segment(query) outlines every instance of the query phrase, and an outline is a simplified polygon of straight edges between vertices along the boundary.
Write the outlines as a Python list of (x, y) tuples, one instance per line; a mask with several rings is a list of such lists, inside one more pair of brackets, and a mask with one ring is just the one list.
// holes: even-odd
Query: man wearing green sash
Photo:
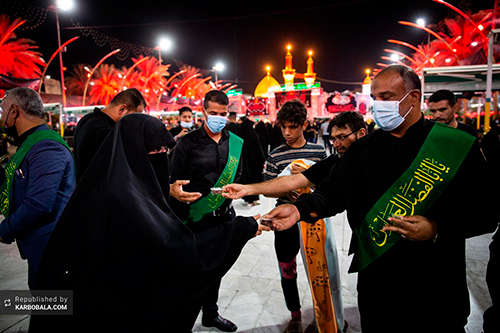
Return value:
[[(353, 233), (350, 250), (354, 255), (349, 272), (358, 272), (358, 302), (363, 333), (370, 332), (464, 332), (470, 310), (465, 270), (465, 239), (495, 230), (496, 217), (489, 204), (492, 196), (486, 191), (477, 196), (477, 184), (487, 183), (486, 163), (475, 138), (465, 132), (425, 119), (420, 111), (421, 85), (419, 77), (408, 67), (395, 65), (388, 67), (379, 73), (372, 83), (372, 94), (374, 98), (374, 119), (381, 129), (354, 143), (312, 195), (302, 195), (295, 204), (280, 206), (265, 216), (274, 219), (274, 227), (281, 231), (300, 221), (312, 222), (319, 218), (334, 215), (346, 210)], [(468, 206), (461, 205), (465, 197)]]
[(44, 122), (44, 108), (40, 96), (34, 91), (28, 88), (15, 88), (8, 91), (2, 102), (2, 112), (1, 119), (5, 126), (8, 135), (14, 137), (14, 141), (18, 146), (17, 152), (11, 158), (5, 167), (0, 192), (0, 211), (5, 218), (0, 224), (0, 241), (9, 244), (16, 241), (22, 258), (28, 260), (29, 276), (28, 280), (29, 288), (33, 287), (40, 259), (46, 244), (59, 218), (75, 187), (74, 161), (70, 149), (60, 135), (47, 127)]
[[(241, 166), (240, 159), (242, 148), (243, 140), (225, 129), (229, 102), (225, 93), (214, 89), (206, 94), (204, 102), (204, 111), (205, 121), (202, 127), (187, 134), (179, 140), (173, 152), (172, 161), (171, 183), (180, 180), (188, 179), (190, 183), (185, 186), (185, 192), (201, 192), (201, 198), (190, 204), (183, 203), (175, 199), (171, 199), (171, 206), (175, 213), (194, 233), (209, 232), (212, 227), (228, 222), (236, 216), (230, 200), (226, 199), (222, 196), (211, 192), (211, 188), (224, 186), (238, 179), (241, 174)], [(223, 331), (234, 332), (238, 328), (233, 323), (219, 315), (217, 303), (220, 284), (220, 280), (208, 293), (203, 306), (202, 325), (210, 327), (215, 327)]]

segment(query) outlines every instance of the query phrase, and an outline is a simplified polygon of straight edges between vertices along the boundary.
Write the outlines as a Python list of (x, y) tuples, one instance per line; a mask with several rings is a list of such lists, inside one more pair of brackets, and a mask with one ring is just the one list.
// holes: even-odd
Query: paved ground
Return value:
[[(238, 332), (283, 332), (290, 315), (286, 308), (281, 289), (278, 267), (273, 245), (274, 238), (273, 233), (266, 233), (252, 240), (246, 245), (241, 256), (222, 281), (219, 303), (221, 314), (235, 322), (239, 328)], [(491, 234), (470, 239), (467, 244), (467, 272), (472, 308), (467, 331), (472, 333), (481, 332), (482, 314), (491, 303), (484, 280), (486, 267), (489, 255), (488, 248), (491, 238)], [(350, 261), (347, 251), (351, 233), (343, 214), (334, 218), (334, 226), (342, 276), (344, 309), (346, 318), (349, 323), (349, 332), (360, 332), (359, 315), (356, 303), (356, 274), (346, 274)], [(16, 246), (0, 244), (0, 290), (27, 290), (27, 263), (20, 259)], [(303, 329), (313, 320), (313, 313), (310, 293), (302, 262), (299, 257), (299, 289), (303, 306)], [(0, 316), (0, 333), (26, 332), (29, 320), (28, 316)], [(237, 200), (234, 204), (238, 214), (248, 216), (267, 212), (273, 208), (274, 200), (262, 198), (262, 205), (252, 207), (244, 206), (242, 200)], [(212, 330), (202, 327), (199, 318), (194, 328), (194, 332), (219, 332), (216, 329)]]

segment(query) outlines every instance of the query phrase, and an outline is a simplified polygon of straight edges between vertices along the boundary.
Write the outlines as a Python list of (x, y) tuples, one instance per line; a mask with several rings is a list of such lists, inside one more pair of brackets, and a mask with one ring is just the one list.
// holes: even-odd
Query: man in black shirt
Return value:
[[(226, 200), (221, 196), (211, 196), (211, 188), (215, 187), (224, 176), (229, 167), (233, 168), (226, 174), (232, 174), (237, 180), (241, 174), (241, 164), (236, 156), (237, 150), (232, 148), (232, 140), (242, 140), (234, 134), (225, 130), (228, 104), (228, 98), (222, 91), (212, 90), (205, 95), (204, 108), (205, 121), (202, 127), (187, 134), (179, 140), (172, 157), (171, 183), (183, 179), (189, 179), (190, 183), (185, 186), (186, 191), (201, 193), (202, 198), (191, 204), (185, 204), (175, 200), (170, 201), (172, 208), (176, 215), (195, 233), (208, 232), (214, 226), (228, 222), (235, 217), (235, 212), (230, 200)], [(217, 284), (208, 292), (203, 307), (202, 325), (208, 327), (215, 327), (223, 331), (230, 332), (236, 331), (236, 325), (219, 315), (217, 303), (220, 284), (220, 279)], [(211, 211), (204, 211), (211, 207), (218, 207), (212, 204), (219, 203), (218, 208)], [(197, 204), (205, 199), (209, 200), (205, 206)], [(241, 155), (241, 145), (238, 151)]]
[[(399, 218), (387, 217), (387, 224), (381, 229), (373, 229), (374, 242), (379, 236), (396, 237), (397, 241), (384, 253), (374, 259), (366, 266), (358, 269), (358, 302), (363, 332), (464, 332), (470, 310), (465, 270), (465, 239), (493, 231), (497, 225), (496, 216), (491, 209), (490, 202), (492, 195), (485, 193), (480, 197), (476, 195), (476, 184), (486, 183), (486, 163), (476, 140), (470, 148), (461, 142), (455, 145), (465, 147), (466, 156), (445, 189), (435, 182), (436, 191), (428, 209), (421, 215), (413, 214), (411, 210)], [(360, 231), (366, 231), (366, 216), (370, 215), (372, 209), (403, 177), (413, 164), (437, 123), (425, 119), (420, 111), (421, 85), (419, 78), (412, 70), (404, 66), (392, 65), (380, 72), (372, 83), (372, 93), (378, 106), (374, 108), (374, 117), (382, 130), (354, 143), (333, 169), (328, 178), (319, 185), (314, 193), (301, 196), (296, 203), (279, 206), (264, 217), (274, 218), (273, 227), (279, 230), (284, 230), (299, 221), (311, 222), (319, 218), (336, 214), (346, 210), (351, 228), (355, 231), (351, 244), (351, 253), (355, 253), (353, 264), (359, 263), (365, 240), (359, 237)], [(454, 150), (448, 140), (431, 143), (443, 151)], [(464, 209), (455, 204), (468, 196), (470, 209)], [(447, 132), (454, 137), (464, 137), (459, 132), (446, 128)], [(416, 185), (401, 187), (402, 191), (408, 191)], [(470, 174), (480, 177), (471, 181)], [(418, 201), (427, 198), (418, 194)], [(427, 185), (428, 194), (432, 189)], [(420, 207), (416, 204), (410, 208)], [(386, 245), (382, 242), (378, 246)]]
[(367, 135), (367, 132), (363, 117), (357, 112), (351, 111), (347, 111), (339, 114), (330, 121), (331, 142), (338, 153), (337, 155), (331, 155), (327, 158), (316, 163), (306, 170), (298, 170), (296, 165), (292, 165), (292, 175), (275, 178), (264, 182), (246, 185), (234, 183), (223, 187), (223, 196), (230, 199), (238, 199), (248, 195), (257, 195), (262, 194), (269, 197), (279, 198), (290, 194), (289, 192), (299, 188), (313, 187), (320, 183), (328, 175), (330, 171), (350, 146), (354, 142)]
[(170, 130), (171, 135), (173, 136), (176, 141), (183, 136), (193, 129), (193, 123), (194, 125), (193, 116), (193, 111), (188, 107), (183, 107), (179, 109), (179, 122), (178, 126), (175, 127)]
[(455, 95), (451, 91), (447, 90), (439, 90), (432, 94), (429, 99), (429, 105), (430, 111), (434, 120), (445, 124), (451, 127), (456, 128), (477, 137), (477, 133), (475, 129), (471, 126), (457, 121), (455, 115), (458, 109), (458, 105), (456, 101)]
[(117, 94), (111, 101), (109, 105), (102, 109), (95, 108), (93, 113), (86, 115), (79, 121), (75, 130), (74, 139), (74, 152), (76, 164), (76, 179), (78, 183), (85, 171), (103, 142), (119, 120), (128, 113), (135, 112), (142, 113), (147, 104), (141, 93), (136, 88), (131, 88)]
[[(237, 199), (247, 195), (257, 195), (262, 194), (267, 196), (278, 198), (287, 196), (294, 201), (298, 195), (294, 190), (312, 187), (321, 182), (351, 145), (353, 143), (366, 135), (366, 126), (363, 117), (358, 112), (348, 111), (338, 115), (331, 120), (329, 127), (331, 135), (330, 141), (338, 153), (338, 155), (331, 155), (326, 159), (320, 161), (305, 170), (292, 164), (292, 175), (279, 177), (264, 182), (247, 185), (237, 184), (230, 184), (223, 187), (223, 194), (226, 198)], [(329, 252), (327, 255), (331, 260), (330, 262), (338, 263), (336, 247), (327, 245), (325, 239), (325, 250)], [(332, 265), (329, 278), (338, 280), (337, 286), (340, 286), (340, 271)], [(341, 329), (347, 327), (344, 323), (343, 314), (339, 311), (336, 315), (338, 325)], [(342, 300), (336, 297), (333, 302), (337, 308), (342, 309)], [(331, 295), (335, 295), (334, 291)], [(309, 327), (313, 327), (312, 323)]]

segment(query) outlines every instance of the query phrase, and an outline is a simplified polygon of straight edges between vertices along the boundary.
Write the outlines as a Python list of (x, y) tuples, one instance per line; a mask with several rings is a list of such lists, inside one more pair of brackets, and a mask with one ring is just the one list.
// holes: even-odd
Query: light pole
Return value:
[(49, 65), (56, 55), (62, 51), (62, 49), (72, 42), (79, 38), (79, 36), (77, 36), (67, 41), (58, 48), (53, 54), (50, 58), (45, 67), (40, 79), (39, 90), (38, 92), (40, 95), (42, 86), (45, 76), (45, 74)]
[[(420, 18), (416, 20), (417, 25), (421, 27), (426, 27), (426, 23), (425, 19), (421, 18)], [(430, 35), (431, 34), (427, 33), (427, 44), (429, 51), (430, 49)]]
[(64, 81), (64, 69), (62, 56), (61, 42), (60, 31), (59, 14), (59, 10), (68, 11), (74, 9), (74, 2), (71, 0), (56, 0), (55, 6), (53, 5), (49, 6), (47, 10), (51, 10), (55, 12), (58, 43), (58, 49), (61, 49), (59, 52), (60, 71), (61, 81), (62, 98), (63, 102), (63, 108), (65, 108), (67, 104), (66, 101), (66, 89)]
[(167, 52), (171, 50), (173, 45), (173, 43), (171, 39), (166, 37), (159, 38), (158, 45), (153, 49), (158, 50), (159, 56), (160, 66), (162, 62), (161, 54), (161, 51)]
[(224, 64), (223, 64), (219, 62), (211, 69), (214, 71), (215, 75), (215, 84), (217, 88), (218, 86), (218, 72), (220, 72), (224, 70)]

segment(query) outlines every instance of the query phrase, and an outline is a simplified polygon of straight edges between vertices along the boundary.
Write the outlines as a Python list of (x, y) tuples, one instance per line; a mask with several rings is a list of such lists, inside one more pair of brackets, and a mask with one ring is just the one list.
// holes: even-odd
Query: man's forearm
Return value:
[(267, 181), (248, 185), (249, 195), (256, 195), (261, 194), (270, 197), (276, 198), (284, 196), (289, 192), (299, 188), (307, 187), (312, 185), (304, 175), (300, 174), (296, 174), (288, 176), (280, 177)]

